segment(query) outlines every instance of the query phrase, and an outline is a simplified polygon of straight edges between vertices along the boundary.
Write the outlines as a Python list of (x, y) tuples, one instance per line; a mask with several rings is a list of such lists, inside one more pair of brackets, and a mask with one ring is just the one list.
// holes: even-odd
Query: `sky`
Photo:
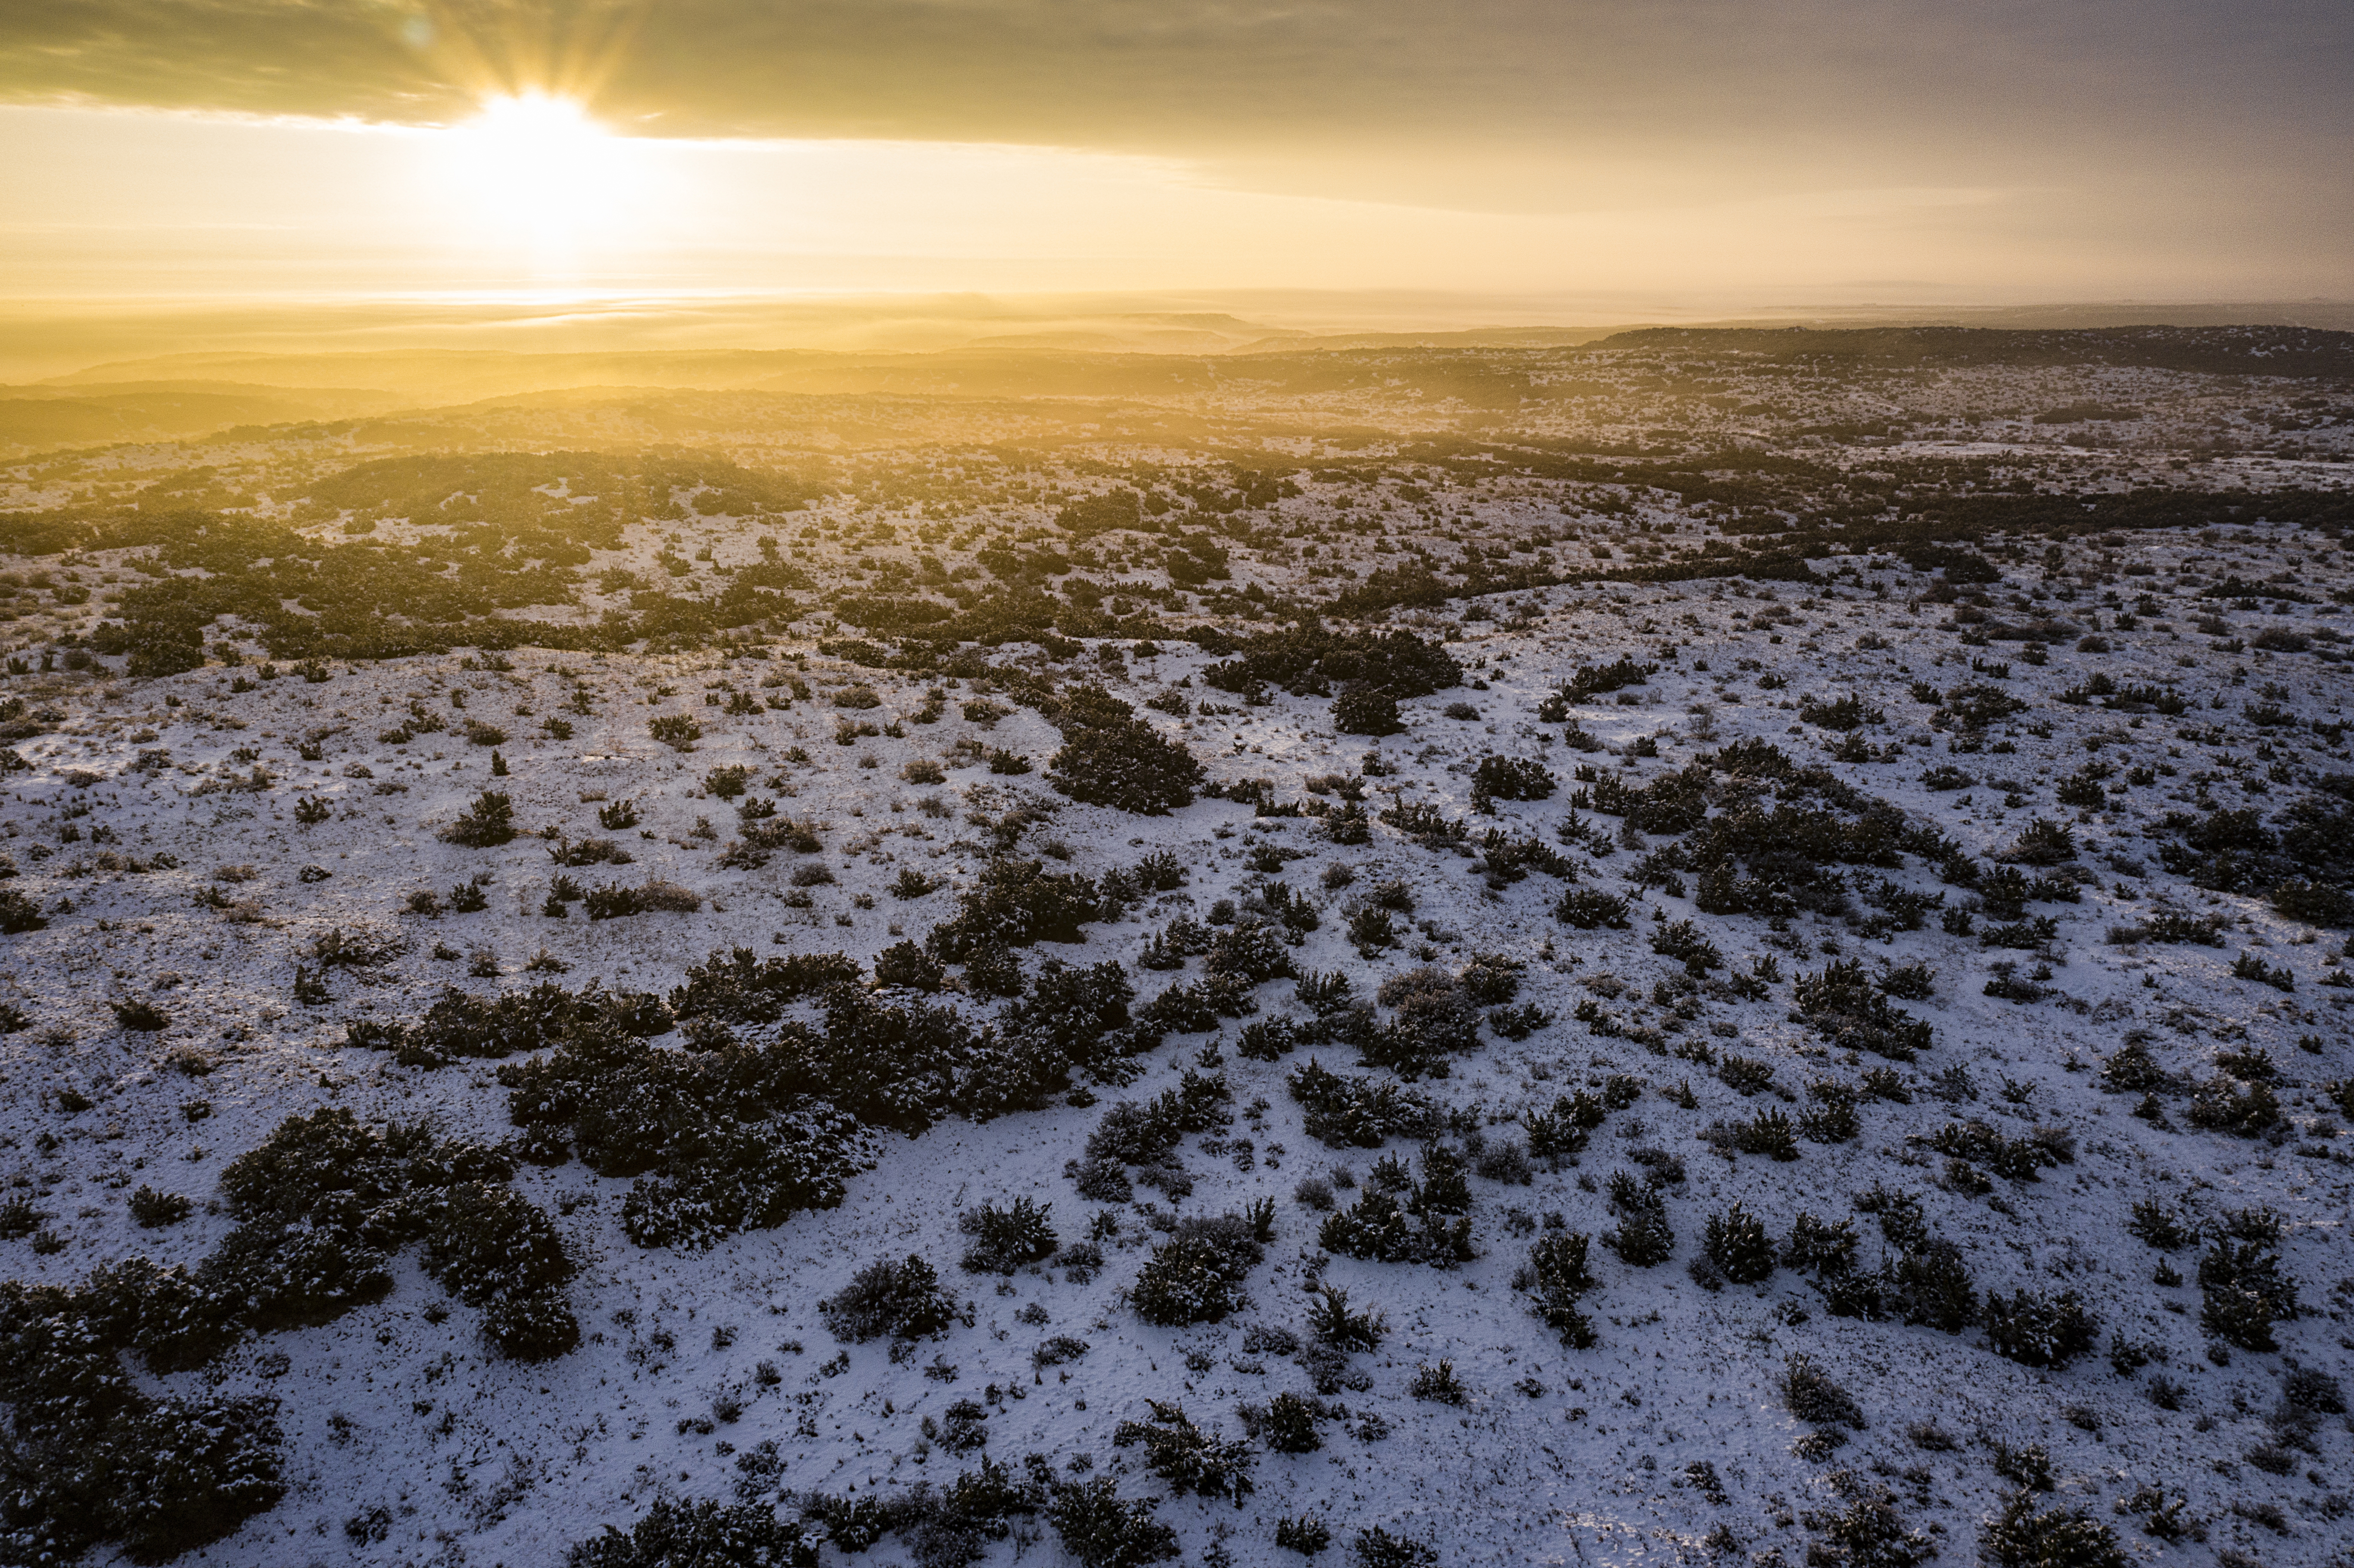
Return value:
[(0, 296), (17, 299), (273, 298), (1076, 290), (1437, 290), (1709, 305), (2354, 298), (2354, 8), (2338, 0), (14, 0), (0, 10)]

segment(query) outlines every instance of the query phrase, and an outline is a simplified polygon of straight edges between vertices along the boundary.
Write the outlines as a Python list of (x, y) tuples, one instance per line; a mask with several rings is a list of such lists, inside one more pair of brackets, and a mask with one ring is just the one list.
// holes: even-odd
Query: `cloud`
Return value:
[(2164, 171), (2223, 198), (2235, 169), (2260, 165), (2310, 204), (2341, 214), (2354, 97), (2344, 90), (2354, 11), (2335, 0), (16, 0), (0, 10), (0, 99), (432, 122), (461, 120), (486, 93), (539, 87), (580, 94), (609, 122), (642, 134), (999, 142), (1170, 154), (1253, 187), (1543, 211), (1857, 185), (2115, 183)]

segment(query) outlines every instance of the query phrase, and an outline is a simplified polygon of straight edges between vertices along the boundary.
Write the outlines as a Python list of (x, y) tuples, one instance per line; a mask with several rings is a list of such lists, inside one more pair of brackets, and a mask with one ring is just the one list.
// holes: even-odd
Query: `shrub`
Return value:
[(1243, 1413), (1247, 1427), (1274, 1452), (1294, 1454), (1316, 1452), (1323, 1446), (1318, 1425), (1328, 1414), (1319, 1401), (1288, 1392), (1278, 1394), (1262, 1411), (1246, 1406)]
[(844, 1289), (820, 1302), (820, 1311), (837, 1338), (858, 1343), (883, 1337), (911, 1340), (942, 1332), (960, 1318), (956, 1303), (940, 1289), (936, 1272), (921, 1256), (910, 1254), (903, 1263), (884, 1259), (861, 1269)]
[(1223, 1440), (1203, 1431), (1186, 1415), (1181, 1404), (1147, 1400), (1153, 1419), (1149, 1423), (1123, 1422), (1115, 1429), (1115, 1446), (1143, 1446), (1147, 1466), (1180, 1496), (1197, 1493), (1204, 1497), (1231, 1499), (1237, 1508), (1255, 1489), (1249, 1475), (1256, 1461), (1246, 1440)]
[(1619, 1214), (1619, 1225), (1600, 1239), (1631, 1266), (1649, 1266), (1667, 1260), (1673, 1253), (1674, 1236), (1662, 1203), (1656, 1193), (1638, 1188), (1622, 1173), (1612, 1181), (1612, 1201)]
[(110, 1006), (119, 1026), (127, 1031), (147, 1033), (160, 1032), (169, 1026), (170, 1016), (144, 999), (122, 999), (111, 1001)]
[(1162, 737), (1147, 724), (1132, 718), (1074, 726), (1065, 709), (1065, 743), (1049, 762), (1047, 783), (1057, 791), (1081, 802), (1141, 814), (1161, 815), (1190, 804), (1204, 774), (1201, 765), (1181, 743)]
[(1100, 916), (1100, 894), (1093, 880), (1072, 874), (1045, 874), (1042, 861), (1022, 861), (998, 855), (984, 864), (973, 885), (961, 894), (957, 916), (930, 933), (925, 946), (946, 962), (963, 961), (986, 944), (1022, 948), (1038, 942), (1077, 943), (1086, 940), (1081, 926)]
[(1129, 1292), (1132, 1304), (1146, 1322), (1163, 1327), (1182, 1327), (1195, 1322), (1221, 1320), (1243, 1304), (1241, 1287), (1248, 1272), (1265, 1255), (1249, 1223), (1239, 1215), (1181, 1220), (1172, 1238), (1156, 1248)]
[(2340, 927), (2354, 924), (2354, 895), (2337, 885), (2304, 877), (2293, 877), (2276, 884), (2266, 895), (2275, 910), (2285, 917), (2317, 926)]
[(1552, 797), (1558, 785), (1553, 776), (1535, 761), (1491, 755), (1483, 758), (1474, 770), (1472, 786), (1475, 796), (1514, 801), (1542, 800)]
[(47, 927), (48, 920), (40, 915), (37, 902), (25, 894), (14, 889), (0, 889), (0, 934), (12, 935), (39, 930)]
[(1787, 1408), (1796, 1419), (1815, 1425), (1846, 1425), (1861, 1428), (1865, 1425), (1861, 1411), (1850, 1393), (1818, 1365), (1809, 1356), (1796, 1353), (1787, 1359), (1780, 1386)]
[(1361, 1531), (1353, 1544), (1353, 1554), (1358, 1568), (1435, 1568), (1439, 1560), (1437, 1551), (1429, 1545), (1408, 1539), (1393, 1536), (1381, 1526), (1372, 1526)]
[(1628, 927), (1628, 902), (1626, 898), (1586, 887), (1574, 887), (1563, 895), (1553, 906), (1553, 914), (1555, 919), (1576, 928), (1588, 930), (1605, 927), (1623, 929)]
[(1312, 1558), (1330, 1547), (1331, 1538), (1330, 1527), (1319, 1517), (1314, 1515), (1282, 1516), (1277, 1522), (1274, 1537), (1276, 1545)]
[(469, 809), (440, 835), (446, 842), (470, 848), (493, 848), (510, 842), (517, 836), (512, 802), (505, 793), (486, 790), (476, 797)]
[(1397, 1085), (1362, 1076), (1344, 1076), (1329, 1072), (1313, 1058), (1287, 1076), (1289, 1096), (1303, 1107), (1303, 1129), (1329, 1147), (1378, 1148), (1390, 1136), (1423, 1136), (1436, 1126), (1436, 1113), (1427, 1099)]
[(1803, 1522), (1822, 1534), (1808, 1550), (1808, 1568), (1912, 1568), (1938, 1555), (1929, 1538), (1906, 1529), (1886, 1488), (1850, 1482), (1846, 1485), (1847, 1503), (1836, 1511), (1811, 1511), (1802, 1516)]
[(2128, 1568), (2133, 1560), (2110, 1527), (2082, 1511), (2063, 1507), (2038, 1512), (2033, 1489), (2023, 1488), (2012, 1496), (2000, 1515), (1985, 1524), (1978, 1542), (1979, 1558), (1989, 1568)]
[(1022, 1265), (1041, 1260), (1055, 1252), (1058, 1241), (1048, 1219), (1048, 1207), (1039, 1207), (1028, 1197), (1020, 1197), (1006, 1210), (989, 1205), (968, 1211), (960, 1218), (959, 1230), (974, 1239), (960, 1262), (967, 1272), (990, 1272), (1010, 1275)]
[(649, 733), (652, 738), (680, 752), (691, 751), (702, 736), (700, 726), (692, 716), (684, 715), (663, 715), (649, 720)]
[(1336, 732), (1342, 735), (1363, 735), (1379, 737), (1404, 732), (1404, 727), (1395, 696), (1375, 687), (1363, 684), (1345, 691), (1332, 702), (1331, 714)]
[(1377, 1347), (1385, 1331), (1385, 1318), (1377, 1309), (1350, 1310), (1347, 1291), (1330, 1286), (1320, 1287), (1309, 1310), (1310, 1330), (1318, 1342), (1341, 1352), (1371, 1351)]
[(1056, 1483), (1047, 1516), (1066, 1549), (1087, 1568), (1136, 1568), (1179, 1556), (1179, 1545), (1174, 1531), (1152, 1518), (1153, 1499), (1121, 1500), (1115, 1481), (1108, 1476), (1084, 1482)]
[(927, 992), (938, 992), (947, 978), (944, 966), (911, 941), (903, 940), (886, 948), (875, 957), (874, 970), (875, 980), (879, 986), (912, 989)]
[(2295, 1285), (2280, 1277), (2278, 1255), (2265, 1241), (2218, 1238), (2202, 1255), (2197, 1276), (2202, 1297), (2201, 1330), (2229, 1344), (2254, 1351), (2270, 1351), (2277, 1347), (2270, 1331), (2273, 1321), (2296, 1318), (2300, 1309)]
[(1834, 961), (1819, 973), (1800, 976), (1794, 988), (1794, 1002), (1808, 1026), (1840, 1048), (1863, 1050), (1896, 1061), (1908, 1062), (1933, 1044), (1933, 1027), (1896, 1007), (1872, 985), (1861, 961)]
[(2241, 1085), (2221, 1074), (2196, 1088), (2184, 1118), (2193, 1127), (2249, 1138), (2260, 1137), (2281, 1119), (2280, 1101), (2269, 1085), (2260, 1082)]
[(1704, 1226), (1704, 1254), (1727, 1280), (1736, 1284), (1755, 1283), (1771, 1277), (1775, 1267), (1775, 1244), (1761, 1222), (1736, 1201), (1726, 1210), (1710, 1216)]
[(1793, 1223), (1793, 1229), (1784, 1246), (1782, 1261), (1790, 1267), (1828, 1275), (1846, 1274), (1853, 1267), (1861, 1243), (1851, 1221), (1825, 1222), (1808, 1213), (1801, 1213)]
[(1410, 1380), (1407, 1392), (1416, 1399), (1460, 1406), (1468, 1401), (1469, 1393), (1457, 1376), (1451, 1361), (1442, 1360), (1434, 1366), (1426, 1364), (1418, 1366), (1415, 1376)]
[(129, 1201), (129, 1211), (137, 1224), (143, 1228), (154, 1229), (171, 1225), (187, 1218), (194, 1209), (194, 1201), (183, 1194), (161, 1192), (150, 1186), (142, 1184)]
[(1998, 858), (2021, 864), (2045, 866), (2060, 864), (2076, 859), (2077, 850), (2073, 833), (2064, 824), (2039, 817), (2032, 820), (2013, 844)]
[(2022, 1288), (2008, 1298), (1990, 1291), (1983, 1310), (1990, 1350), (2027, 1366), (2063, 1368), (2073, 1359), (2092, 1352), (2097, 1347), (2099, 1322), (2073, 1288), (2052, 1296)]
[(690, 1564), (739, 1564), (746, 1568), (816, 1568), (818, 1542), (805, 1537), (801, 1525), (779, 1520), (772, 1507), (751, 1503), (726, 1505), (707, 1498), (692, 1502), (660, 1498), (627, 1534), (610, 1525), (599, 1535), (574, 1544), (566, 1553), (566, 1568), (684, 1568)]

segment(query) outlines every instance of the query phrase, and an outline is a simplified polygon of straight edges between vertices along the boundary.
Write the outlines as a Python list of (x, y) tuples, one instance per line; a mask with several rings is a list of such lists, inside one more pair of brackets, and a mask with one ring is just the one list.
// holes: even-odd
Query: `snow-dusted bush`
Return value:
[(1557, 787), (1556, 779), (1537, 761), (1491, 755), (1482, 758), (1473, 773), (1472, 786), (1474, 796), (1511, 801), (1542, 800), (1552, 797)]
[(2011, 1498), (2001, 1513), (1984, 1526), (1978, 1542), (1979, 1558), (1989, 1568), (2127, 1568), (2133, 1560), (2110, 1527), (2079, 1510), (2062, 1506), (2038, 1512), (2033, 1490), (2023, 1488)]
[(1379, 1525), (1362, 1530), (1352, 1544), (1352, 1556), (1357, 1568), (1435, 1568), (1440, 1560), (1435, 1547), (1408, 1538), (1394, 1536)]
[(1588, 930), (1605, 927), (1623, 929), (1628, 926), (1628, 902), (1625, 897), (1606, 893), (1599, 889), (1580, 886), (1570, 888), (1554, 905), (1553, 913), (1555, 919), (1577, 928)]
[(1587, 1348), (1595, 1342), (1591, 1320), (1575, 1306), (1578, 1299), (1597, 1284), (1588, 1266), (1589, 1238), (1585, 1233), (1549, 1232), (1532, 1245), (1527, 1263), (1514, 1275), (1513, 1287), (1534, 1295), (1533, 1311), (1561, 1338), (1565, 1348)]
[(2023, 1288), (2008, 1297), (1989, 1291), (1982, 1309), (1989, 1345), (1997, 1353), (2029, 1366), (2063, 1368), (2073, 1359), (2092, 1352), (2097, 1347), (2099, 1320), (2073, 1288), (2051, 1295)]
[(566, 1568), (682, 1568), (684, 1564), (724, 1563), (749, 1568), (816, 1568), (819, 1544), (798, 1525), (779, 1519), (772, 1508), (751, 1504), (726, 1505), (710, 1498), (690, 1501), (658, 1498), (647, 1513), (626, 1533), (610, 1525), (599, 1535), (576, 1543), (566, 1552)]
[(764, 1023), (775, 1022), (790, 1005), (838, 985), (855, 982), (861, 976), (860, 965), (840, 953), (796, 953), (760, 960), (749, 948), (736, 948), (724, 955), (716, 949), (685, 971), (685, 983), (671, 991), (670, 1010), (680, 1018), (702, 1013), (734, 1023)]
[(470, 848), (491, 848), (508, 843), (517, 836), (512, 799), (504, 792), (484, 791), (478, 795), (469, 808), (440, 836), (448, 842)]
[(1123, 1422), (1115, 1429), (1114, 1443), (1117, 1447), (1142, 1446), (1146, 1466), (1163, 1479), (1178, 1497), (1196, 1493), (1205, 1498), (1230, 1499), (1237, 1507), (1256, 1489), (1250, 1476), (1257, 1460), (1246, 1440), (1221, 1438), (1199, 1427), (1187, 1416), (1181, 1404), (1147, 1400), (1151, 1414), (1150, 1422)]
[(959, 1219), (959, 1230), (974, 1239), (963, 1255), (961, 1266), (969, 1272), (1011, 1274), (1023, 1264), (1038, 1261), (1053, 1254), (1058, 1242), (1048, 1217), (1049, 1208), (1037, 1205), (1028, 1197), (1019, 1197), (1005, 1210), (988, 1203), (968, 1211)]
[(1146, 1322), (1164, 1327), (1182, 1327), (1195, 1322), (1221, 1320), (1242, 1305), (1241, 1286), (1247, 1274), (1265, 1255), (1249, 1222), (1237, 1214), (1182, 1220), (1169, 1240), (1156, 1247), (1129, 1292), (1130, 1302)]
[(1363, 1076), (1344, 1076), (1329, 1072), (1313, 1059), (1287, 1075), (1287, 1086), (1292, 1099), (1302, 1107), (1304, 1130), (1329, 1147), (1377, 1148), (1391, 1136), (1425, 1137), (1437, 1126), (1437, 1113), (1426, 1097), (1397, 1085)]
[(2235, 1240), (2226, 1235), (2214, 1241), (2201, 1256), (2197, 1276), (2202, 1297), (2200, 1325), (2203, 1331), (2232, 1345), (2259, 1352), (2277, 1349), (2271, 1330), (2274, 1321), (2296, 1318), (2300, 1310), (2296, 1286), (2280, 1275), (2280, 1257), (2273, 1245), (2262, 1239)]
[(1331, 713), (1334, 727), (1339, 734), (1381, 736), (1402, 733), (1405, 727), (1400, 716), (1396, 696), (1372, 685), (1358, 685), (1345, 691), (1332, 701)]
[(1848, 1425), (1861, 1428), (1866, 1423), (1853, 1397), (1806, 1354), (1793, 1354), (1787, 1359), (1780, 1386), (1786, 1405), (1796, 1419), (1816, 1425)]
[(911, 1254), (903, 1261), (881, 1260), (859, 1270), (848, 1286), (820, 1303), (821, 1313), (836, 1337), (857, 1343), (883, 1337), (911, 1340), (942, 1332), (960, 1318), (957, 1304), (940, 1287), (936, 1271), (921, 1256)]
[(1819, 972), (1800, 977), (1794, 989), (1794, 1003), (1807, 1023), (1839, 1048), (1865, 1051), (1897, 1061), (1910, 1061), (1933, 1044), (1933, 1027), (1896, 1007), (1872, 985), (1861, 961), (1831, 961)]
[(927, 948), (947, 962), (962, 961), (986, 943), (1023, 948), (1040, 941), (1076, 943), (1086, 939), (1081, 926), (1100, 916), (1100, 894), (1093, 880), (1075, 874), (1046, 874), (1042, 861), (1021, 861), (1000, 855), (986, 863), (972, 885), (961, 894), (957, 916), (934, 929), (926, 941)]
[(1087, 1481), (1055, 1483), (1047, 1517), (1066, 1549), (1087, 1568), (1137, 1568), (1179, 1556), (1179, 1544), (1174, 1531), (1153, 1517), (1154, 1499), (1122, 1499), (1111, 1477), (1102, 1477)]
[(1064, 735), (1064, 744), (1049, 763), (1046, 780), (1054, 789), (1081, 802), (1141, 814), (1161, 815), (1191, 804), (1203, 776), (1202, 767), (1182, 743), (1161, 736), (1150, 725), (1134, 717), (1127, 705), (1097, 693), (1097, 702), (1067, 701), (1054, 715)]
[(1351, 1311), (1347, 1291), (1335, 1287), (1320, 1287), (1309, 1309), (1309, 1327), (1317, 1342), (1341, 1352), (1369, 1351), (1377, 1348), (1385, 1331), (1385, 1317), (1375, 1308)]
[(1756, 1283), (1771, 1277), (1775, 1267), (1775, 1243), (1763, 1224), (1737, 1200), (1726, 1209), (1709, 1216), (1704, 1226), (1703, 1253), (1725, 1279), (1736, 1284)]
[(1656, 1191), (1638, 1183), (1628, 1172), (1614, 1172), (1608, 1186), (1611, 1205), (1620, 1217), (1617, 1228), (1602, 1235), (1602, 1243), (1616, 1251), (1623, 1261), (1633, 1266), (1649, 1266), (1667, 1260), (1673, 1253), (1674, 1236), (1661, 1200)]
[(1323, 1446), (1319, 1425), (1331, 1414), (1319, 1399), (1288, 1392), (1278, 1394), (1263, 1407), (1246, 1403), (1237, 1411), (1248, 1436), (1265, 1442), (1269, 1450), (1280, 1453), (1298, 1454), (1320, 1451)]

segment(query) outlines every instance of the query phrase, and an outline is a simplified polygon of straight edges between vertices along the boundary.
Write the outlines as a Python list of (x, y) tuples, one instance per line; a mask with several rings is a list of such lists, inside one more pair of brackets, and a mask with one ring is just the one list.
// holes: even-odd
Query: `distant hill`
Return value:
[(1934, 326), (1854, 328), (1644, 328), (1614, 334), (1593, 345), (1600, 350), (1682, 348), (1706, 354), (1742, 354), (1780, 358), (1931, 364), (2096, 365), (2152, 367), (2198, 373), (2338, 377), (2354, 376), (2354, 333), (2290, 326), (2192, 326), (2141, 325), (2079, 330), (2033, 330)]

